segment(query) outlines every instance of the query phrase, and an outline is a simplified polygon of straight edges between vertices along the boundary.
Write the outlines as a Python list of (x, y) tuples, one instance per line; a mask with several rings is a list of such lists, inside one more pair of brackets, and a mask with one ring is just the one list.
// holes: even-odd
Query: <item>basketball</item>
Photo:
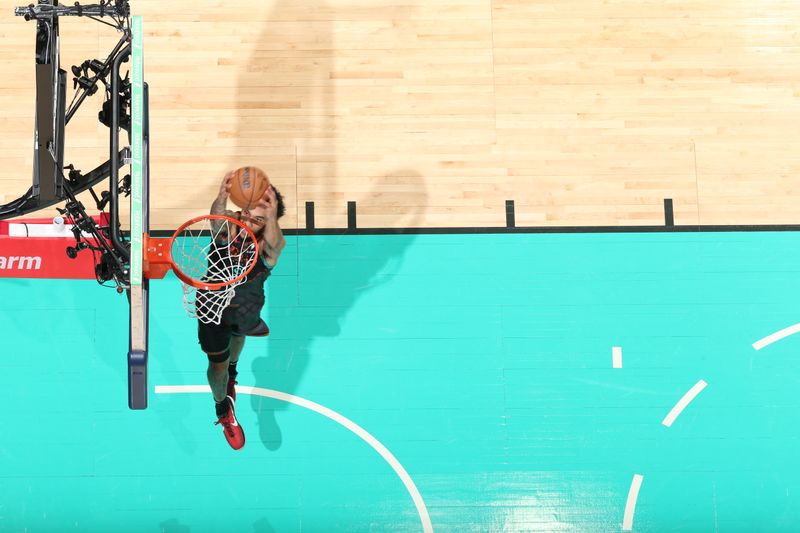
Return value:
[(230, 196), (231, 201), (240, 208), (249, 210), (254, 208), (258, 202), (262, 197), (270, 184), (268, 176), (261, 169), (251, 166), (247, 166), (235, 170), (231, 181)]

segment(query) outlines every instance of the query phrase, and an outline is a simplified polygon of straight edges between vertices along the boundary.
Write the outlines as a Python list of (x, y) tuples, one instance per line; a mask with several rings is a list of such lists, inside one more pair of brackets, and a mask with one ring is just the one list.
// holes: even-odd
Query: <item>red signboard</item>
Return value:
[[(76, 240), (71, 231), (62, 227), (52, 219), (27, 219), (0, 221), (0, 278), (47, 278), (70, 279), (95, 279), (95, 263), (92, 250), (82, 250), (75, 259), (70, 259), (66, 252), (67, 247), (75, 246)], [(104, 214), (94, 218), (98, 223), (105, 224), (108, 217)], [(88, 242), (94, 245), (94, 239), (84, 238)], [(69, 228), (69, 221), (64, 221), (65, 227)], [(49, 232), (57, 236), (47, 236)], [(29, 234), (43, 236), (24, 236)]]

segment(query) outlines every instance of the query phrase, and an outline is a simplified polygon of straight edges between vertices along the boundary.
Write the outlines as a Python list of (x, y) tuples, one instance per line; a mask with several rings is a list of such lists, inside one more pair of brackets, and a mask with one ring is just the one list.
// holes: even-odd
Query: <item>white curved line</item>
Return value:
[(792, 326), (785, 328), (759, 340), (752, 344), (754, 349), (759, 350), (771, 344), (796, 333), (800, 332), (800, 323), (799, 323)]
[(701, 379), (678, 401), (661, 423), (667, 427), (670, 427), (675, 420), (688, 405), (707, 385), (705, 381)]
[[(433, 527), (425, 504), (419, 492), (410, 476), (397, 459), (377, 439), (351, 420), (328, 408), (304, 398), (273, 390), (246, 386), (236, 386), (237, 393), (258, 395), (283, 401), (303, 407), (316, 412), (342, 425), (357, 435), (375, 449), (395, 471), (409, 492), (416, 507), (425, 533), (433, 533)], [(206, 385), (189, 385), (185, 386), (155, 386), (155, 393), (210, 393), (210, 387)]]
[(627, 498), (624, 514), (622, 529), (626, 531), (632, 530), (636, 504), (643, 479), (643, 476), (639, 474), (634, 474)]

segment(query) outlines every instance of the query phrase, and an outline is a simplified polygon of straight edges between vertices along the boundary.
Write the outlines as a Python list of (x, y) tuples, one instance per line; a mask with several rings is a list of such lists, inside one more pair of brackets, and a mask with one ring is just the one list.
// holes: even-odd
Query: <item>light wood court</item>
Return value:
[[(288, 1), (198, 0), (190, 3), (134, 0), (133, 11), (145, 17), (146, 75), (152, 91), (153, 228), (171, 229), (191, 215), (205, 211), (225, 170), (244, 164), (263, 166), (290, 203), (284, 227), (305, 227), (305, 201), (315, 201), (317, 227), (346, 227), (346, 201), (357, 201), (360, 227), (504, 226), (504, 201), (515, 200), (517, 226), (663, 225), (663, 199), (673, 198), (676, 224), (795, 224), (800, 194), (800, 70), (800, 4), (792, 1), (632, 0), (491, 0), (324, 0)], [(4, 129), (0, 155), (0, 202), (18, 197), (30, 184), (33, 113), (33, 25), (13, 16), (13, 2), (0, 9), (0, 123)], [(114, 31), (86, 21), (68, 20), (61, 30), (64, 66), (106, 53)], [(87, 108), (68, 127), (66, 159), (88, 169), (103, 158), (104, 129)]]

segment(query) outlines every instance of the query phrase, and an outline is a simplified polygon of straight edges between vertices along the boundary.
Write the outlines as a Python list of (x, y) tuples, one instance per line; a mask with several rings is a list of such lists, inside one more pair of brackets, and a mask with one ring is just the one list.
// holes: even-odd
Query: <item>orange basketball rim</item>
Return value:
[(243, 222), (224, 215), (209, 214), (192, 218), (183, 224), (169, 238), (154, 238), (145, 233), (143, 237), (143, 274), (150, 279), (162, 279), (170, 269), (185, 284), (200, 290), (217, 291), (226, 287), (238, 284), (248, 275), (254, 266), (258, 256), (258, 243), (255, 234)]

